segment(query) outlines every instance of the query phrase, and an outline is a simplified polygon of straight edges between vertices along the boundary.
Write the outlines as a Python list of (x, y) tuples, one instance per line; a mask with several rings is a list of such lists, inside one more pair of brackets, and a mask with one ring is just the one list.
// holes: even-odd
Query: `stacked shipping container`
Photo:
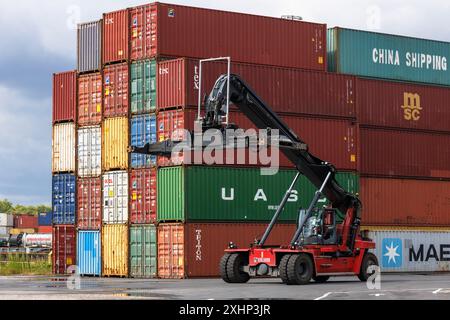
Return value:
[[(232, 56), (232, 73), (240, 74), (308, 145), (313, 154), (334, 164), (341, 173), (337, 178), (348, 191), (361, 194), (364, 205), (363, 223), (367, 225), (432, 226), (449, 225), (444, 214), (449, 205), (445, 195), (450, 177), (448, 146), (450, 134), (446, 102), (450, 89), (436, 86), (375, 80), (361, 77), (388, 77), (395, 73), (395, 79), (448, 85), (445, 51), (447, 44), (414, 39), (367, 33), (362, 39), (359, 32), (338, 28), (328, 31), (328, 59), (324, 25), (157, 3), (105, 14), (102, 20), (80, 25), (78, 33), (78, 77), (75, 72), (55, 75), (54, 86), (54, 185), (55, 223), (76, 224), (78, 229), (78, 260), (82, 274), (91, 275), (176, 278), (218, 275), (218, 258), (229, 241), (239, 239), (238, 230), (251, 230), (240, 245), (246, 246), (261, 234), (294, 174), (292, 166), (284, 156), (280, 157), (281, 171), (272, 178), (258, 175), (262, 162), (251, 163), (252, 151), (246, 149), (244, 162), (236, 162), (236, 152), (222, 156), (215, 154), (225, 167), (189, 166), (196, 154), (181, 153), (169, 159), (127, 154), (128, 145), (138, 146), (183, 136), (183, 129), (192, 130), (197, 114), (199, 79), (199, 59), (214, 56)], [(296, 207), (306, 207), (315, 190), (308, 181), (298, 183), (297, 196), (288, 203), (293, 209), (285, 211), (284, 222), (274, 234), (274, 244), (287, 242), (296, 217)], [(218, 76), (227, 70), (223, 62), (205, 64), (202, 87), (209, 91)], [(255, 126), (232, 106), (230, 120), (245, 130)], [(354, 47), (369, 50), (372, 60), (349, 64)], [(430, 195), (439, 192), (440, 198), (414, 197), (414, 206), (404, 204), (420, 189)], [(402, 201), (395, 201), (390, 190), (406, 191)], [(205, 42), (217, 34), (221, 35), (221, 42)], [(214, 207), (205, 207), (204, 198), (213, 199)], [(398, 42), (401, 48), (392, 51), (385, 49)], [(400, 73), (390, 72), (398, 63), (402, 64)], [(77, 181), (64, 187), (60, 181)], [(327, 58), (330, 71), (339, 73), (326, 73)], [(216, 242), (211, 235), (221, 235)], [(240, 34), (232, 33), (238, 26)], [(424, 51), (425, 63), (419, 53)]]

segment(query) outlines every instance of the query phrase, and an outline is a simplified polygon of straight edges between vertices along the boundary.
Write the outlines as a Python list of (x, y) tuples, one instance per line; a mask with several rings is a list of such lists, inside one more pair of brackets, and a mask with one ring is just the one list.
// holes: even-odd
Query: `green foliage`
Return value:
[(3, 213), (25, 214), (29, 214), (36, 215), (40, 213), (47, 212), (51, 211), (51, 207), (45, 205), (29, 206), (19, 205), (21, 204), (14, 205), (13, 203), (6, 199), (2, 200), (0, 200), (0, 212)]
[(51, 263), (48, 256), (44, 255), (41, 257), (32, 257), (28, 255), (21, 254), (7, 256), (7, 260), (1, 259), (0, 264), (0, 275), (4, 276), (7, 275), (50, 275), (52, 271)]

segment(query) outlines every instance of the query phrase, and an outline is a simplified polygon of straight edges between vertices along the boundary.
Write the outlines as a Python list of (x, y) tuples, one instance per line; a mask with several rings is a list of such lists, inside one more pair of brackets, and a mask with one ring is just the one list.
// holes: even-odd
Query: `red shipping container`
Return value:
[[(327, 119), (315, 118), (308, 118), (297, 116), (283, 116), (282, 118), (291, 129), (298, 134), (300, 138), (310, 146), (311, 153), (323, 160), (331, 163), (338, 169), (343, 170), (354, 171), (358, 169), (358, 125), (348, 120)], [(168, 139), (179, 140), (183, 138), (183, 129), (194, 130), (194, 122), (197, 118), (197, 110), (189, 108), (163, 111), (158, 114), (158, 141), (163, 141)], [(230, 112), (230, 122), (237, 124), (239, 128), (246, 129), (256, 128), (247, 117), (241, 113), (237, 112)], [(158, 166), (172, 166), (185, 164), (185, 158), (182, 152), (176, 156), (170, 158), (158, 157)], [(292, 163), (282, 154), (279, 155), (280, 167), (287, 168), (293, 167)], [(190, 159), (195, 159), (192, 155)]]
[(238, 13), (159, 3), (154, 3), (145, 6), (131, 9), (131, 53), (132, 59), (139, 59), (169, 56), (178, 57), (204, 58), (230, 56), (235, 61), (309, 69), (326, 71), (326, 25)]
[(363, 204), (362, 220), (362, 224), (366, 226), (370, 225), (411, 227), (430, 226), (438, 226), (449, 227), (450, 221), (450, 181), (444, 181), (420, 180), (396, 179), (369, 178), (361, 178), (360, 183), (361, 192), (360, 196)]
[(130, 178), (130, 207), (131, 213), (130, 220), (132, 224), (150, 224), (155, 222), (157, 218), (157, 186), (156, 182), (157, 174), (157, 169), (144, 169), (140, 170), (132, 170)]
[(38, 216), (32, 215), (15, 215), (14, 218), (14, 228), (23, 229), (36, 229), (39, 227), (38, 220)]
[(363, 79), (357, 79), (357, 101), (360, 124), (382, 127), (443, 131), (450, 132), (450, 110), (449, 106), (450, 96), (450, 88), (443, 87), (386, 81)]
[(53, 123), (71, 121), (75, 121), (76, 117), (76, 106), (77, 84), (77, 75), (76, 71), (70, 71), (68, 72), (58, 73), (53, 75)]
[(127, 63), (112, 65), (105, 67), (104, 72), (104, 82), (103, 86), (104, 96), (104, 117), (114, 117), (127, 116), (129, 111), (129, 67)]
[(129, 57), (129, 13), (128, 9), (122, 10), (104, 14), (103, 17), (103, 36), (102, 47), (103, 63), (106, 65), (114, 62), (127, 61)]
[(51, 234), (52, 232), (52, 226), (39, 226), (38, 229), (38, 233), (41, 234)]
[(54, 274), (68, 274), (70, 270), (67, 269), (76, 264), (76, 231), (74, 226), (62, 225), (58, 226), (54, 226), (52, 235), (53, 237), (52, 264), (53, 268), (52, 269)]
[[(268, 225), (266, 224), (242, 223), (190, 223), (188, 224), (160, 224), (158, 227), (158, 277), (165, 279), (175, 279), (205, 277), (218, 277), (220, 260), (231, 241), (239, 248), (247, 248), (252, 244), (254, 244), (256, 239), (260, 239)], [(288, 244), (294, 234), (296, 229), (296, 225), (290, 224), (278, 224), (274, 228), (266, 244), (276, 246)]]
[[(356, 103), (355, 84), (356, 78), (352, 76), (298, 69), (239, 63), (232, 63), (231, 72), (240, 76), (275, 112), (352, 118), (356, 117)], [(174, 60), (163, 61), (158, 63), (157, 83), (158, 97), (157, 101), (159, 110), (178, 107), (194, 106), (198, 105), (199, 81), (199, 60), (182, 58)], [(219, 62), (208, 62), (202, 66), (202, 94), (209, 94), (219, 76), (227, 72), (227, 63)]]
[(79, 179), (77, 184), (78, 188), (77, 193), (77, 225), (80, 230), (100, 230), (102, 222), (102, 187), (101, 178), (86, 178), (84, 179)]
[(83, 126), (100, 124), (102, 119), (102, 77), (100, 73), (92, 73), (94, 74), (81, 75), (78, 80), (78, 125)]
[(379, 176), (383, 176), (439, 178), (450, 178), (450, 134), (435, 134), (411, 131), (400, 131), (381, 129), (365, 128), (361, 127), (360, 131), (361, 136), (360, 143), (361, 173), (365, 175)]

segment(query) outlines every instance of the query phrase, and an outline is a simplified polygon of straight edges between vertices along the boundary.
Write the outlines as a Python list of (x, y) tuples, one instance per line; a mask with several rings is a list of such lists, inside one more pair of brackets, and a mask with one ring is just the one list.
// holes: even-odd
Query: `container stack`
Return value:
[[(261, 175), (261, 168), (271, 166), (250, 149), (244, 151), (245, 159), (237, 159), (238, 151), (214, 154), (216, 162), (212, 165), (195, 152), (177, 154), (169, 158), (128, 154), (128, 147), (183, 137), (183, 129), (192, 130), (196, 119), (200, 84), (199, 59), (228, 56), (232, 59), (231, 72), (241, 76), (254, 90), (309, 146), (312, 154), (333, 164), (338, 171), (337, 179), (347, 191), (360, 194), (364, 206), (363, 224), (377, 236), (393, 228), (448, 228), (450, 170), (449, 166), (450, 116), (445, 104), (450, 93), (446, 56), (449, 44), (440, 42), (376, 34), (337, 28), (326, 31), (326, 25), (158, 3), (103, 14), (103, 20), (79, 25), (78, 34), (78, 71), (55, 75), (54, 109), (54, 190), (54, 224), (68, 227), (76, 223), (78, 234), (78, 264), (82, 275), (147, 278), (217, 277), (219, 260), (230, 240), (240, 247), (246, 247), (262, 234), (296, 173), (291, 163), (280, 153), (279, 172), (273, 176)], [(305, 178), (301, 177), (268, 244), (286, 244), (293, 235), (299, 208), (307, 208), (316, 190)], [(228, 70), (225, 62), (205, 63), (202, 75), (202, 95), (212, 88), (217, 78)], [(244, 129), (254, 129), (254, 124), (232, 105), (229, 121)], [(326, 199), (320, 199), (320, 205), (326, 205)]]
[(75, 240), (76, 236), (75, 225), (76, 175), (76, 119), (77, 75), (76, 71), (70, 71), (53, 75), (53, 136), (52, 159), (52, 171), (53, 175), (52, 180), (53, 239), (53, 272), (56, 274), (66, 274), (69, 267), (75, 264)]
[[(450, 43), (385, 34), (338, 28), (328, 30), (329, 71), (357, 76), (357, 94), (358, 118), (360, 125), (360, 147), (361, 197), (364, 207), (363, 223), (377, 242), (377, 252), (383, 271), (435, 271), (449, 268), (438, 258), (429, 260), (413, 252), (423, 246), (433, 245), (437, 247), (448, 239), (446, 235), (450, 229), (450, 161), (450, 109), (448, 105), (450, 98), (450, 73), (447, 67), (447, 62)], [(409, 247), (412, 252), (404, 252), (404, 256), (396, 260), (385, 258), (386, 247)]]
[(0, 213), (0, 237), (3, 238), (9, 237), (11, 229), (14, 227), (14, 218), (12, 214), (2, 213)]

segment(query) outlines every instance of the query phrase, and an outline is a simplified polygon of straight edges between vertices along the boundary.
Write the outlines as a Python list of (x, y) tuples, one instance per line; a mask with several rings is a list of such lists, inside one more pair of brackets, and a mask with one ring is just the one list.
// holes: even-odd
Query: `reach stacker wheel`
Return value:
[(311, 258), (308, 254), (300, 253), (302, 254), (293, 254), (290, 258), (287, 264), (287, 279), (286, 284), (291, 285), (303, 285), (308, 284), (311, 280), (314, 273), (314, 269), (313, 262)]
[(249, 281), (250, 277), (248, 273), (243, 270), (248, 263), (245, 258), (244, 254), (235, 253), (230, 254), (226, 254), (222, 257), (220, 265), (220, 270), (222, 278), (225, 282), (230, 283), (245, 283)]

